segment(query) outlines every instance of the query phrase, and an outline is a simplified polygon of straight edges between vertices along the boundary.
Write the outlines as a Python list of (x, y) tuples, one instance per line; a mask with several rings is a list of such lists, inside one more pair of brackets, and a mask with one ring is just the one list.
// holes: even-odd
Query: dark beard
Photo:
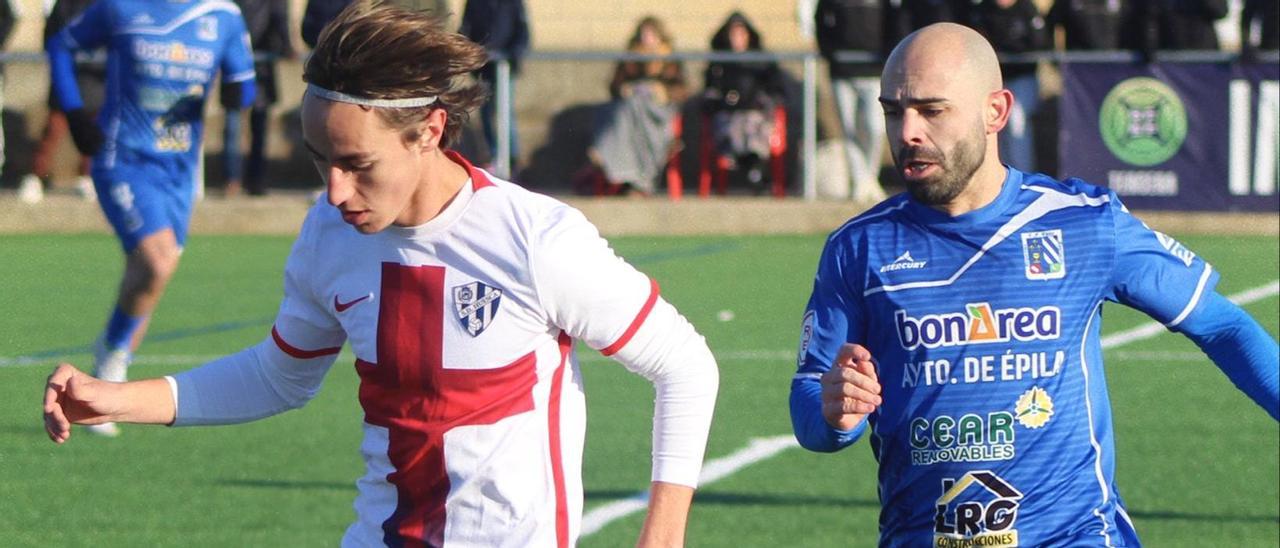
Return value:
[(904, 148), (894, 160), (900, 180), (905, 165), (916, 159), (936, 162), (940, 172), (930, 178), (919, 180), (903, 180), (911, 196), (917, 201), (930, 206), (942, 205), (951, 202), (966, 189), (972, 177), (981, 164), (985, 155), (986, 141), (979, 135), (975, 139), (958, 142), (947, 156), (937, 149), (918, 147)]

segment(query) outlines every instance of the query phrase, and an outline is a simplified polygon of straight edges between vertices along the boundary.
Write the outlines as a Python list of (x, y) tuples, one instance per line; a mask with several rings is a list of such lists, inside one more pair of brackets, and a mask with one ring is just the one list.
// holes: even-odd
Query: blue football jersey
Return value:
[(253, 63), (249, 38), (238, 6), (226, 0), (99, 0), (69, 24), (57, 37), (70, 50), (89, 50), (105, 46), (108, 50), (106, 99), (98, 118), (106, 140), (94, 163), (95, 171), (142, 164), (168, 172), (168, 179), (184, 186), (192, 184), (202, 133), (202, 116), (206, 98), (220, 70), (224, 82), (240, 82), (253, 79)]
[[(822, 255), (806, 312), (793, 394), (816, 395), (819, 376), (827, 370), (845, 341), (866, 345), (876, 360), (884, 404), (863, 423), (879, 466), (881, 546), (1137, 545), (1137, 539), (1114, 484), (1114, 443), (1100, 338), (1103, 302), (1112, 301), (1135, 307), (1175, 330), (1217, 282), (1217, 274), (1206, 262), (1170, 237), (1150, 229), (1125, 209), (1113, 192), (1073, 179), (1063, 181), (1010, 169), (1001, 192), (991, 205), (955, 218), (899, 195), (862, 214), (831, 234)], [(861, 432), (839, 433), (822, 423), (831, 435), (828, 451), (853, 443)], [(813, 435), (797, 424), (797, 436)]]

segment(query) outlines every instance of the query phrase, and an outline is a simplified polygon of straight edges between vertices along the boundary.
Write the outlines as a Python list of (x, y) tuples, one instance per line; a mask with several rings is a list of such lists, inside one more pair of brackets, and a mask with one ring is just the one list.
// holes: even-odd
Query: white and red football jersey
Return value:
[[(278, 349), (296, 361), (330, 363), (346, 340), (354, 354), (360, 379), (359, 400), (364, 412), (362, 452), (367, 472), (357, 481), (356, 518), (343, 539), (343, 545), (568, 546), (577, 538), (582, 507), (581, 465), (586, 421), (583, 388), (572, 346), (577, 340), (608, 355), (620, 352), (647, 321), (685, 322), (678, 314), (654, 314), (655, 303), (670, 309), (659, 297), (657, 284), (616, 256), (581, 212), (555, 200), (490, 177), (453, 153), (449, 155), (470, 171), (471, 180), (437, 218), (413, 228), (392, 226), (374, 235), (359, 234), (322, 200), (310, 211), (286, 266), (285, 296), (271, 336)], [(693, 394), (693, 415), (705, 415), (684, 440), (655, 453), (654, 480), (695, 485), (716, 390), (713, 360), (708, 394)], [(629, 363), (628, 367), (652, 379), (658, 372)], [(655, 420), (655, 445), (661, 435)]]

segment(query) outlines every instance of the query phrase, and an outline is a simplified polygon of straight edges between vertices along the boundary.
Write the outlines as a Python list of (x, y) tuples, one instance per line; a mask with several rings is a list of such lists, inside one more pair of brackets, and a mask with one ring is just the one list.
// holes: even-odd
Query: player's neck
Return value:
[(400, 226), (418, 226), (429, 222), (441, 213), (452, 201), (469, 178), (466, 168), (450, 159), (437, 149), (430, 159), (416, 190), (410, 197), (410, 203), (393, 224)]
[(1000, 194), (1007, 175), (1007, 170), (999, 161), (998, 157), (989, 156), (973, 175), (965, 189), (954, 199), (947, 203), (938, 205), (934, 207), (952, 217), (957, 217), (982, 208), (994, 202)]

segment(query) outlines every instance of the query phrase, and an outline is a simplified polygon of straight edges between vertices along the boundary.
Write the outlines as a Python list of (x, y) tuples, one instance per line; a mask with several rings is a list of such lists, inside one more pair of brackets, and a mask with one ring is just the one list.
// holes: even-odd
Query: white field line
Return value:
[[(799, 446), (792, 435), (785, 435), (768, 438), (754, 438), (747, 447), (727, 456), (705, 462), (699, 480), (700, 486), (705, 486), (752, 464), (769, 458), (785, 450)], [(646, 509), (648, 494), (642, 491), (629, 497), (597, 507), (584, 515), (581, 536), (585, 537), (598, 531), (613, 521)], [(1104, 349), (1116, 347), (1158, 335), (1167, 330), (1161, 323), (1151, 322), (1103, 338), (1102, 345)], [(1242, 306), (1280, 293), (1280, 279), (1268, 284), (1229, 296), (1230, 300)], [(786, 359), (794, 357), (793, 352), (765, 351), (746, 351), (738, 353), (718, 353), (719, 359)]]
[[(1108, 349), (1155, 336), (1168, 330), (1165, 326), (1157, 322), (1149, 322), (1130, 329), (1115, 333), (1102, 337), (1101, 344), (1103, 349)], [(1275, 280), (1267, 284), (1250, 289), (1228, 296), (1228, 299), (1240, 306), (1244, 306), (1263, 299), (1280, 294), (1280, 280)]]
[[(700, 473), (699, 484), (704, 486), (715, 482), (757, 462), (767, 459), (780, 452), (798, 446), (793, 434), (766, 438), (755, 438), (745, 447), (731, 454), (705, 462)], [(583, 516), (581, 536), (586, 536), (596, 532), (613, 521), (645, 509), (648, 502), (648, 492), (640, 492), (627, 498), (608, 503), (593, 509)]]
[[(1102, 348), (1108, 349), (1155, 336), (1166, 331), (1164, 326), (1156, 322), (1149, 322), (1127, 330), (1104, 336), (1101, 342)], [(715, 353), (718, 359), (724, 361), (777, 361), (794, 359), (796, 352), (789, 350), (739, 350)], [(220, 357), (215, 355), (160, 355), (143, 353), (134, 359), (133, 365), (199, 365)], [(1231, 301), (1243, 306), (1280, 294), (1280, 279), (1269, 283), (1228, 296)], [(13, 357), (0, 356), (0, 368), (26, 366), (49, 365), (64, 361), (75, 355), (48, 357), (19, 356)], [(581, 362), (603, 362), (612, 360), (593, 352), (586, 351), (578, 355)], [(1173, 361), (1189, 361), (1186, 353), (1181, 353)], [(352, 358), (348, 351), (338, 357), (340, 362)], [(1143, 360), (1159, 358), (1143, 357), (1139, 354), (1131, 359)]]
[[(700, 486), (709, 485), (746, 467), (799, 445), (791, 434), (764, 438), (754, 438), (747, 446), (732, 454), (705, 462), (700, 477)], [(648, 492), (641, 491), (631, 496), (599, 506), (586, 513), (583, 518), (581, 536), (593, 534), (614, 521), (645, 509), (648, 501)], [(1167, 330), (1161, 323), (1150, 322), (1123, 331), (1104, 336), (1101, 343), (1105, 350), (1157, 336)], [(794, 352), (782, 350), (743, 350), (717, 353), (719, 360), (756, 361), (775, 362), (794, 358)], [(1115, 355), (1117, 359), (1152, 361), (1198, 361), (1204, 359), (1203, 355), (1195, 352), (1134, 351)], [(144, 365), (162, 364), (181, 365), (196, 365), (207, 362), (217, 356), (181, 355), (144, 355), (135, 358), (135, 364)], [(1227, 297), (1241, 307), (1280, 294), (1280, 279)], [(16, 366), (32, 366), (57, 362), (60, 358), (34, 358), (21, 356), (14, 358), (0, 356), (0, 368)], [(605, 361), (609, 359), (592, 352), (585, 352), (579, 355), (583, 362)], [(350, 360), (350, 354), (344, 351), (339, 360)]]

